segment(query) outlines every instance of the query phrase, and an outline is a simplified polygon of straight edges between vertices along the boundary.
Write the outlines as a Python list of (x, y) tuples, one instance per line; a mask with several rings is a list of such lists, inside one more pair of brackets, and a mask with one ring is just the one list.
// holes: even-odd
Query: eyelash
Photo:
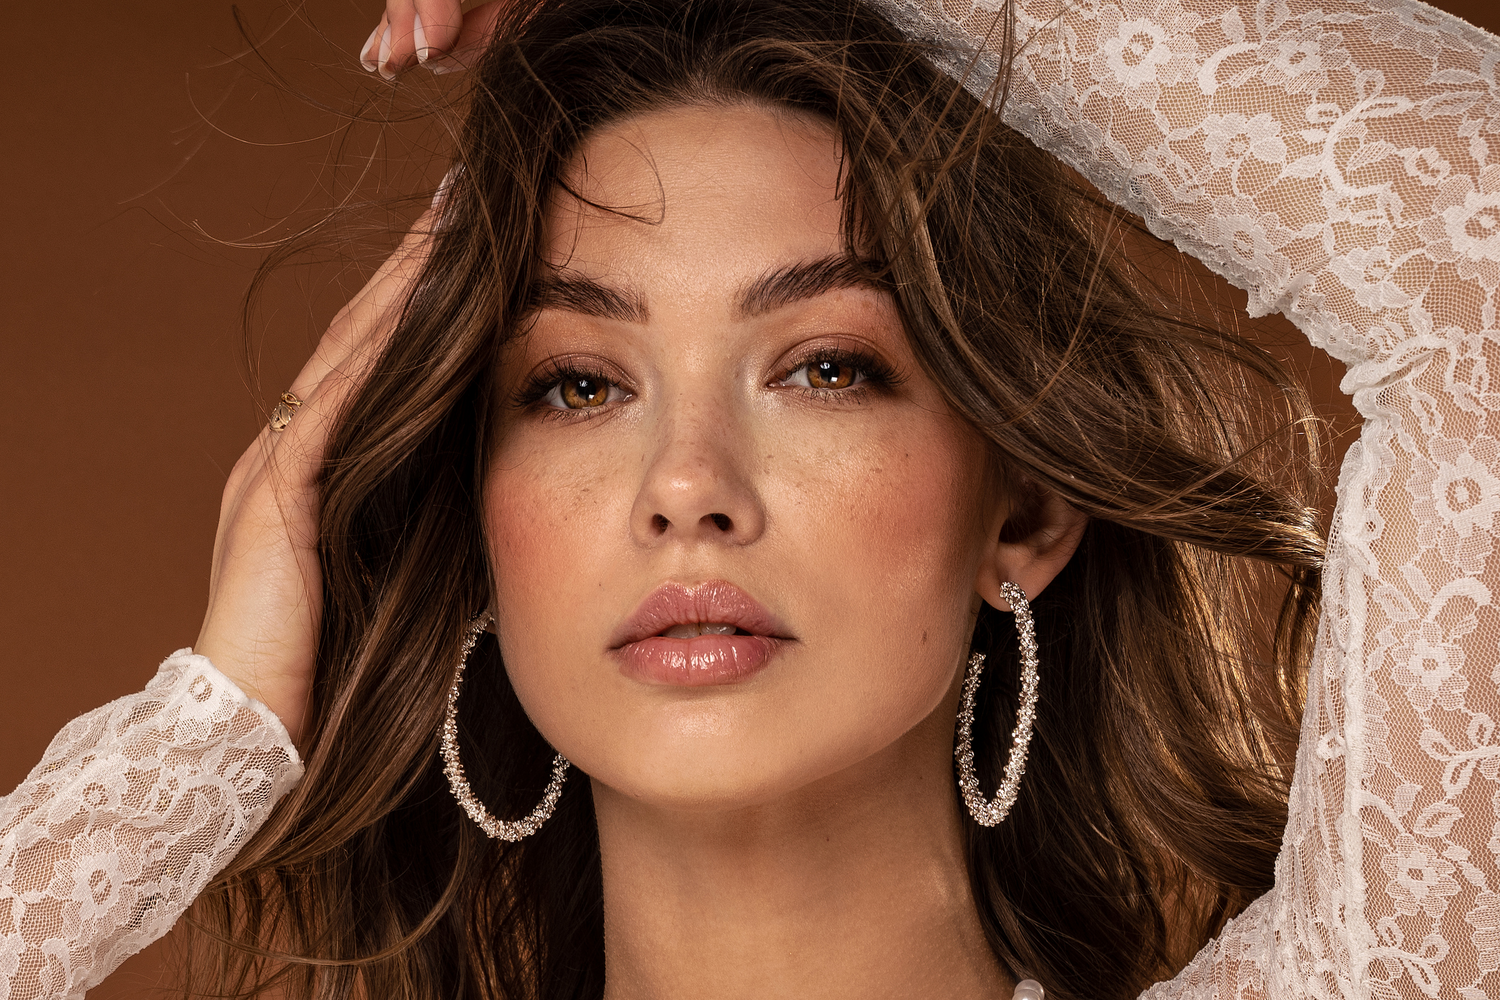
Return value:
[(813, 365), (831, 363), (854, 369), (862, 376), (862, 380), (842, 389), (820, 389), (807, 386), (788, 386), (823, 400), (852, 403), (862, 402), (869, 394), (887, 391), (904, 380), (888, 363), (873, 354), (858, 349), (824, 348), (804, 357), (786, 369), (776, 380), (777, 384), (784, 383), (799, 371)]
[[(557, 359), (549, 362), (535, 373), (513, 396), (512, 404), (518, 408), (534, 407), (565, 382), (585, 379), (595, 381), (624, 392), (627, 398), (631, 394), (621, 383), (618, 377), (605, 372), (602, 366), (592, 365), (572, 359)], [(587, 409), (560, 408), (548, 405), (542, 408), (545, 416), (564, 419), (591, 418), (599, 414)]]
[[(782, 385), (802, 368), (822, 363), (832, 363), (852, 368), (862, 376), (862, 380), (842, 389), (821, 389), (804, 386), (785, 386), (824, 400), (854, 403), (863, 401), (869, 394), (888, 390), (900, 384), (905, 379), (883, 360), (871, 353), (855, 349), (832, 349), (824, 348), (804, 357), (784, 370), (772, 384)], [(569, 360), (551, 361), (540, 369), (513, 395), (512, 404), (518, 408), (535, 407), (565, 382), (586, 379), (596, 381), (629, 394), (617, 377), (604, 371), (602, 367)], [(597, 415), (589, 410), (545, 406), (547, 417), (590, 418)]]

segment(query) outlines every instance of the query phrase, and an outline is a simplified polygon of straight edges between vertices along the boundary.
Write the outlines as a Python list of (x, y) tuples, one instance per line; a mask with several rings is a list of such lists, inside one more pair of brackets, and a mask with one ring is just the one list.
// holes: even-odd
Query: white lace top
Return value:
[[(1492, 591), (1500, 582), (1500, 320), (1500, 40), (1426, 6), (1392, 0), (1084, 0), (1063, 10), (1058, 0), (1017, 0), (1019, 51), (1005, 118), (1168, 238), (1249, 292), (1251, 312), (1285, 311), (1317, 345), (1349, 366), (1345, 383), (1366, 423), (1344, 462), (1324, 584), (1324, 606), (1276, 888), (1252, 904), (1173, 981), (1152, 987), (1148, 998), (1450, 997), (1477, 1000), (1500, 995), (1500, 616)], [(71, 722), (20, 787), (0, 802), (0, 996), (79, 997), (133, 952), (162, 934), (301, 774), (297, 755), (278, 721), (200, 658), (179, 652), (146, 689)], [(954, 70), (986, 42), (998, 7), (986, 0), (878, 0), (906, 31), (952, 43)], [(981, 57), (972, 85), (979, 92), (993, 79), (994, 60)]]

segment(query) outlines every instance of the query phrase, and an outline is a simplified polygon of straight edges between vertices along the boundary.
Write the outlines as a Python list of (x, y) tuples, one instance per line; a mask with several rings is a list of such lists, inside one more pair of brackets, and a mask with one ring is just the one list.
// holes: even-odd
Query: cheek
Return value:
[(937, 708), (950, 693), (969, 638), (974, 582), (983, 543), (984, 451), (971, 432), (945, 419), (915, 420), (839, 455), (810, 451), (793, 467), (802, 474), (785, 477), (788, 555), (784, 579), (808, 614), (809, 646), (819, 653), (820, 688), (809, 702), (822, 716), (828, 735), (846, 740), (849, 755), (873, 752), (911, 728)]
[(492, 459), (487, 479), (484, 507), (494, 578), (497, 629), (507, 650), (525, 651), (522, 661), (566, 662), (566, 651), (555, 648), (589, 598), (604, 588), (610, 572), (601, 557), (606, 550), (604, 534), (626, 516), (616, 509), (622, 498), (616, 475), (594, 454), (583, 462), (527, 450), (501, 452)]
[[(497, 583), (519, 596), (535, 588), (524, 585), (536, 583), (539, 575), (554, 577), (575, 575), (588, 564), (579, 560), (580, 530), (597, 521), (604, 500), (597, 476), (568, 475), (566, 471), (547, 470), (538, 462), (527, 462), (522, 466), (502, 472), (491, 469), (485, 504), (491, 550), (496, 563)], [(549, 567), (566, 572), (549, 574)], [(566, 470), (566, 462), (557, 465)]]
[(905, 628), (912, 619), (927, 617), (941, 630), (948, 619), (965, 619), (982, 535), (979, 496), (982, 485), (983, 454), (968, 432), (944, 419), (902, 427), (899, 433), (883, 435), (842, 456), (814, 454), (804, 463), (805, 473), (789, 486), (801, 494), (787, 529), (806, 552), (808, 571), (827, 586), (818, 588), (830, 604), (841, 604), (851, 620), (858, 619), (886, 640), (900, 634), (903, 647), (914, 636), (920, 646), (922, 630)]

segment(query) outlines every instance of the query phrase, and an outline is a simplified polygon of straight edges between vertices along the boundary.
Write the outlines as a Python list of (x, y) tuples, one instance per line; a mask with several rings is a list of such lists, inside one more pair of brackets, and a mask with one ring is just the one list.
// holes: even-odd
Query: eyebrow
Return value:
[[(747, 284), (736, 297), (736, 309), (743, 316), (757, 316), (793, 303), (845, 288), (880, 288), (881, 284), (872, 272), (879, 273), (879, 263), (840, 254), (789, 265), (766, 274)], [(593, 279), (563, 272), (555, 272), (535, 284), (529, 297), (532, 309), (555, 308), (595, 317), (635, 323), (644, 323), (649, 315), (645, 300), (638, 292), (616, 288)]]
[(627, 294), (592, 279), (560, 273), (556, 273), (536, 283), (529, 297), (533, 309), (552, 308), (561, 309), (595, 317), (638, 323), (646, 322), (648, 313), (644, 300), (637, 294)]
[(738, 298), (738, 310), (743, 315), (756, 316), (795, 302), (813, 298), (836, 290), (852, 288), (878, 288), (881, 284), (872, 276), (880, 270), (877, 262), (857, 259), (841, 253), (813, 261), (797, 263), (765, 275), (746, 286)]

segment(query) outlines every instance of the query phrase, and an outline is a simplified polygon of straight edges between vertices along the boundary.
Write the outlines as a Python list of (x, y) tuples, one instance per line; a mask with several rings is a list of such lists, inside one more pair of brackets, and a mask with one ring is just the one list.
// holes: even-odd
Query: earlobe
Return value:
[(1008, 611), (1011, 607), (1003, 595), (1001, 585), (1008, 581), (1017, 584), (1032, 601), (1065, 567), (1078, 547), (1088, 520), (1087, 516), (1050, 491), (1033, 488), (1019, 506), (1013, 507), (992, 526), (986, 550), (979, 565), (975, 585), (976, 592), (993, 607)]

